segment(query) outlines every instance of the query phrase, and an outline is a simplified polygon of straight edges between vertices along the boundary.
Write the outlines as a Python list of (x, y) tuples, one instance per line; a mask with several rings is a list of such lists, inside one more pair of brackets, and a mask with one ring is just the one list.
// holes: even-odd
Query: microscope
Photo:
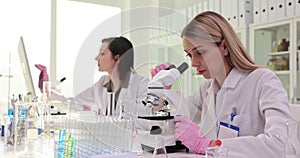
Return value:
[(169, 69), (161, 71), (155, 75), (148, 85), (148, 93), (145, 99), (142, 103), (147, 107), (149, 107), (152, 109), (149, 115), (138, 116), (139, 119), (149, 120), (150, 124), (152, 125), (150, 131), (139, 132), (141, 143), (144, 149), (150, 151), (154, 149), (155, 143), (154, 141), (156, 136), (163, 136), (165, 140), (165, 144), (167, 152), (175, 152), (178, 150), (187, 150), (187, 148), (178, 141), (176, 141), (174, 135), (175, 125), (172, 119), (177, 115), (184, 115), (188, 117), (189, 113), (186, 108), (183, 108), (186, 104), (185, 100), (180, 91), (176, 90), (168, 89), (164, 89), (164, 86), (172, 85), (175, 81), (179, 80), (183, 72), (188, 69), (188, 64), (184, 62), (178, 67), (171, 65)]

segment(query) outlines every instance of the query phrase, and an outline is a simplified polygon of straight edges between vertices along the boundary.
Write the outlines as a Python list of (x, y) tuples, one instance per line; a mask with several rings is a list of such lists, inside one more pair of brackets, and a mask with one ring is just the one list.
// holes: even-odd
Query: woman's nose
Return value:
[(99, 53), (95, 58), (96, 61), (98, 61), (99, 57)]
[(191, 58), (191, 63), (192, 67), (196, 67), (200, 66), (200, 62), (199, 61), (194, 59), (195, 58)]

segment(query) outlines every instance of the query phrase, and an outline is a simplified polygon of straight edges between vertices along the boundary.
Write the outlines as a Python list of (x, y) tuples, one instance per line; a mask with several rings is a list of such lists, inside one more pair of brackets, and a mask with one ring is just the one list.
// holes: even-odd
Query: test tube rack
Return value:
[(71, 115), (67, 116), (62, 129), (60, 129), (58, 139), (55, 143), (55, 155), (57, 158), (68, 157), (83, 157), (87, 156), (92, 157), (92, 156), (111, 155), (126, 153), (133, 153), (141, 151), (141, 145), (137, 143), (137, 139), (136, 134), (134, 123), (132, 120), (120, 119), (116, 119), (112, 117), (104, 116), (99, 117), (96, 119), (89, 119), (91, 120), (82, 119), (80, 115)]

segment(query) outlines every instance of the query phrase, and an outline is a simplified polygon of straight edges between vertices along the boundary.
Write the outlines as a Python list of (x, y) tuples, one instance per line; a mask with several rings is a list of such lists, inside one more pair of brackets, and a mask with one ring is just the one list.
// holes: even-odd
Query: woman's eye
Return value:
[(201, 50), (199, 50), (195, 53), (199, 56), (203, 56), (201, 55), (205, 54), (205, 51)]
[(100, 56), (101, 56), (105, 54), (105, 51), (101, 51), (99, 52)]
[(188, 53), (187, 55), (186, 53), (186, 57), (187, 57), (191, 58), (192, 56), (192, 55)]
[[(204, 53), (205, 55), (205, 51), (203, 50), (197, 50), (193, 52), (195, 58), (196, 57), (202, 57), (203, 55)], [(186, 56), (186, 57), (191, 58), (192, 58), (192, 54), (191, 53), (187, 53)]]

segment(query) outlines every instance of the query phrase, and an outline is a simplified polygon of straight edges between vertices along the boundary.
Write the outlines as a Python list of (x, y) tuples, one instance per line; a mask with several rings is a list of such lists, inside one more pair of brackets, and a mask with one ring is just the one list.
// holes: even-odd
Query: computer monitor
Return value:
[(18, 51), (20, 59), (20, 62), (23, 74), (25, 81), (27, 92), (28, 90), (27, 95), (29, 95), (30, 93), (31, 97), (32, 97), (36, 96), (36, 95), (33, 82), (29, 65), (29, 63), (26, 52), (24, 42), (22, 35), (19, 40)]

